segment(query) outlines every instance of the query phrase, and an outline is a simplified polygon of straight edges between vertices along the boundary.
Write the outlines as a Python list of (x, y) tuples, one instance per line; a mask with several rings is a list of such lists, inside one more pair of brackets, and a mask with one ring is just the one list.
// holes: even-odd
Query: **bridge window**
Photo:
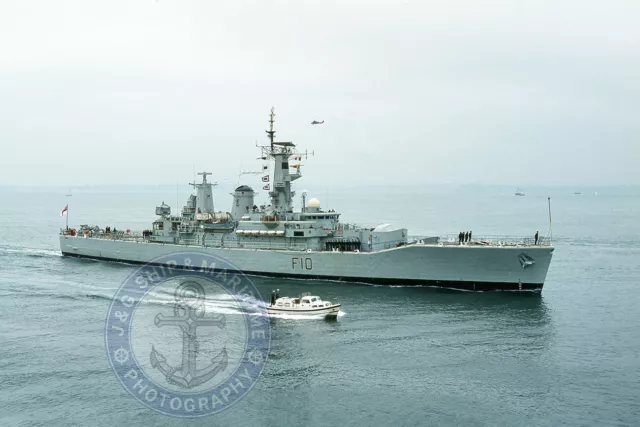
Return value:
[(282, 168), (283, 170), (287, 170), (289, 167), (289, 166), (288, 162), (282, 162)]
[(294, 231), (294, 236), (297, 237), (303, 237), (304, 235), (304, 231)]

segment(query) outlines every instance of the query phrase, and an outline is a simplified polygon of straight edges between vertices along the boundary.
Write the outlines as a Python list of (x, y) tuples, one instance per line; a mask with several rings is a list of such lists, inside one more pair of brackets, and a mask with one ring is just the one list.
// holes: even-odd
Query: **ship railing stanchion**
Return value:
[(548, 197), (548, 201), (549, 219), (549, 230), (548, 234), (549, 238), (549, 243), (551, 246), (552, 242), (552, 227), (551, 210), (551, 206), (550, 197)]

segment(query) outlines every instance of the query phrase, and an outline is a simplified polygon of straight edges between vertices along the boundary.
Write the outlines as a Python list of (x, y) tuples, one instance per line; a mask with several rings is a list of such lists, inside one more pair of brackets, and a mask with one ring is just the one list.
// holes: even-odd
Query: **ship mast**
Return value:
[(269, 121), (270, 125), (270, 130), (266, 131), (269, 137), (270, 141), (270, 147), (273, 152), (273, 149), (275, 133), (275, 132), (273, 128), (275, 119), (274, 107), (272, 107), (270, 113), (270, 117)]
[(292, 201), (295, 193), (291, 188), (291, 182), (302, 176), (298, 168), (295, 173), (289, 173), (289, 157), (296, 156), (300, 161), (304, 155), (306, 157), (308, 153), (299, 153), (296, 149), (296, 145), (292, 142), (275, 141), (275, 132), (274, 128), (275, 118), (274, 107), (271, 108), (269, 122), (269, 130), (266, 131), (269, 139), (269, 145), (260, 146), (262, 154), (260, 159), (274, 161), (273, 176), (267, 175), (262, 176), (263, 189), (269, 191), (269, 195), (271, 202), (271, 211), (268, 215), (276, 215), (285, 219), (287, 214), (293, 212)]

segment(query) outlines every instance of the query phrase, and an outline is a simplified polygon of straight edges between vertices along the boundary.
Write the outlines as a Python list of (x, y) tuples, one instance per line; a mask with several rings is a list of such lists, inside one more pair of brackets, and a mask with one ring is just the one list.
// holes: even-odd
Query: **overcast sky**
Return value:
[[(269, 110), (275, 105), (277, 139), (296, 141), (301, 149), (315, 150), (315, 156), (302, 163), (306, 184), (352, 182), (512, 184), (516, 186), (559, 184), (640, 184), (640, 2), (636, 0), (436, 1), (422, 0), (258, 1), (114, 0), (104, 1), (0, 0), (0, 184), (45, 184), (50, 185), (187, 183), (193, 176), (193, 168), (214, 172), (214, 180), (236, 180), (240, 169), (257, 170), (255, 141), (264, 142)], [(311, 120), (325, 120), (324, 125), (310, 126)]]

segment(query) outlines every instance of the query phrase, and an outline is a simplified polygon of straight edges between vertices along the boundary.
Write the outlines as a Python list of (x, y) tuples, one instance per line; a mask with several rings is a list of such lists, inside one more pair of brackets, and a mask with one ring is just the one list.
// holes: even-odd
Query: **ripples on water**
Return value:
[[(0, 246), (0, 320), (5, 326), (0, 333), (0, 425), (168, 425), (211, 425), (317, 426), (338, 425), (636, 425), (640, 415), (639, 353), (640, 343), (637, 282), (640, 275), (640, 250), (633, 236), (640, 235), (640, 227), (631, 216), (610, 213), (620, 204), (638, 205), (637, 199), (616, 199), (584, 215), (568, 200), (554, 231), (557, 247), (543, 294), (524, 294), (505, 292), (475, 293), (425, 288), (372, 286), (296, 280), (288, 281), (257, 277), (251, 278), (265, 299), (275, 287), (288, 297), (309, 291), (342, 305), (342, 313), (336, 320), (308, 319), (286, 316), (271, 319), (272, 339), (269, 361), (258, 384), (244, 400), (225, 413), (193, 422), (169, 419), (143, 408), (117, 382), (106, 359), (103, 338), (104, 319), (112, 296), (134, 267), (125, 264), (62, 258), (56, 248), (56, 223), (43, 228), (54, 235), (52, 240), (30, 230), (8, 230), (9, 240)], [(213, 295), (207, 307), (232, 316), (236, 310), (225, 295)], [(0, 210), (0, 223), (18, 227), (19, 210)], [(169, 305), (171, 294), (150, 294), (150, 304)], [(57, 213), (57, 199), (50, 209)]]

